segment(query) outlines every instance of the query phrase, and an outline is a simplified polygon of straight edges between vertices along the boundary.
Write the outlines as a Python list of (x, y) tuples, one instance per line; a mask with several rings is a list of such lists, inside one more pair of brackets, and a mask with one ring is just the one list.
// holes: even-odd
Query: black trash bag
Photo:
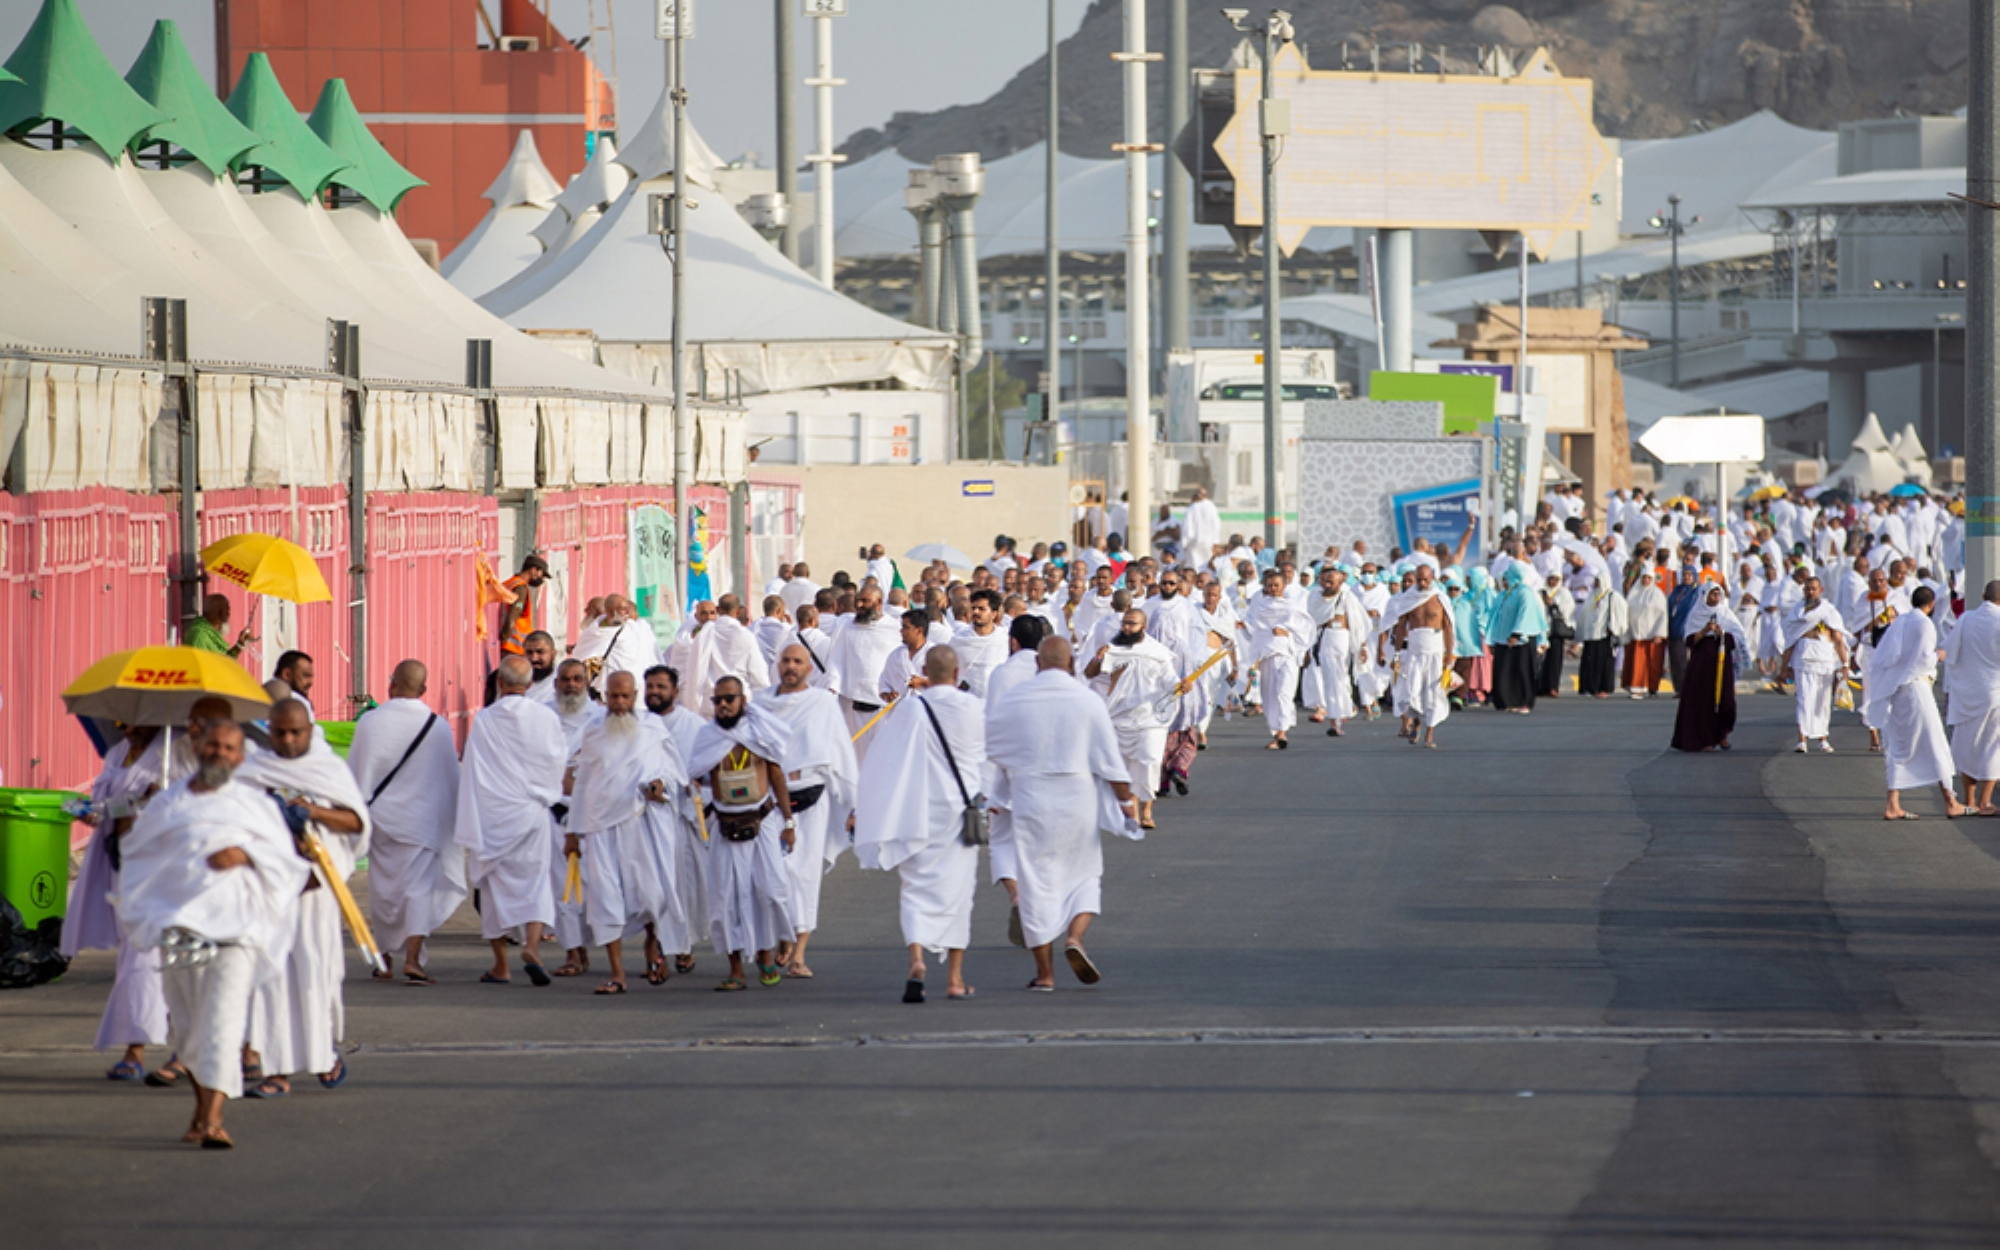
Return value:
[(59, 951), (62, 921), (60, 917), (50, 917), (34, 928), (27, 927), (19, 911), (8, 900), (0, 899), (0, 989), (27, 988), (48, 983), (63, 975), (70, 963)]

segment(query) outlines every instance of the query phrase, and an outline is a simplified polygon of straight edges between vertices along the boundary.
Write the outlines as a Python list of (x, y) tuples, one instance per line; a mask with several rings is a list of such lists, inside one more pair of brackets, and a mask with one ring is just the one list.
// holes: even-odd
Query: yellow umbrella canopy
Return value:
[(1664, 506), (1670, 508), (1676, 505), (1684, 506), (1691, 511), (1698, 511), (1700, 507), (1699, 502), (1691, 497), (1684, 495), (1667, 500)]
[(277, 535), (248, 533), (226, 537), (200, 550), (203, 566), (212, 574), (249, 591), (298, 603), (331, 601), (332, 595), (315, 561), (304, 548)]
[(260, 685), (231, 657), (190, 647), (149, 646), (104, 657), (90, 667), (61, 693), (67, 710), (72, 714), (118, 721), (130, 725), (178, 725), (186, 721), (195, 703), (208, 696), (227, 699), (236, 720), (252, 720), (266, 715), (271, 702)]
[(1754, 501), (1766, 501), (1784, 497), (1788, 492), (1787, 487), (1781, 484), (1770, 484), (1756, 490), (1750, 498)]

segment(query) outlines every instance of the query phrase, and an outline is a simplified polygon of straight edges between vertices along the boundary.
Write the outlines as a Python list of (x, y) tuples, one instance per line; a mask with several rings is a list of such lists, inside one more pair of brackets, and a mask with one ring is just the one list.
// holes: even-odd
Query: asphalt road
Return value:
[(812, 981), (717, 996), (713, 955), (694, 974), (610, 1000), (590, 997), (593, 977), (539, 989), (474, 984), (485, 953), (464, 920), (436, 944), (434, 990), (349, 980), (350, 1082), (229, 1109), (233, 1154), (180, 1147), (188, 1095), (110, 1084), (89, 1044), (111, 973), (107, 956), (87, 956), (57, 985), (0, 997), (0, 1244), (28, 1247), (292, 1245), (494, 1247), (599, 1244), (1519, 1246), (1672, 1244), (2000, 1245), (1999, 821), (1944, 821), (1935, 795), (1913, 801), (1919, 823), (1880, 822), (1880, 770), (1851, 714), (1840, 717), (1834, 757), (1788, 755), (1790, 700), (1746, 696), (1734, 753), (1683, 758), (1665, 750), (1674, 704), (1569, 699), (1524, 718), (1474, 713), (1447, 722), (1441, 752), (1412, 751), (1384, 720), (1335, 743), (1303, 725), (1290, 752), (1261, 751), (1261, 725), (1222, 727), (1197, 768), (1195, 796), (1161, 804), (1162, 829), (1145, 843), (1109, 845), (1105, 908), (1090, 943), (1106, 981), (1028, 996), (1028, 958), (1004, 943), (1004, 895), (983, 893), (968, 965), (975, 1001), (904, 1006), (893, 879), (844, 863), (828, 881)]

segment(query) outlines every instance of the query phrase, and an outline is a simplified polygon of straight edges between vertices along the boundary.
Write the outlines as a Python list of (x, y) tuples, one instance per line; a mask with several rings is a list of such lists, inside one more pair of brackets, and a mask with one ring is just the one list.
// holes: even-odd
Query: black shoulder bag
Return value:
[(371, 808), (413, 756), (439, 718), (433, 710), (420, 730), (396, 764), (377, 785), (367, 801)]
[(915, 699), (923, 706), (937, 736), (964, 803), (958, 840), (965, 846), (972, 847), (988, 845), (990, 813), (986, 809), (985, 795), (969, 793), (955, 762), (949, 743), (933, 711), (920, 695)]

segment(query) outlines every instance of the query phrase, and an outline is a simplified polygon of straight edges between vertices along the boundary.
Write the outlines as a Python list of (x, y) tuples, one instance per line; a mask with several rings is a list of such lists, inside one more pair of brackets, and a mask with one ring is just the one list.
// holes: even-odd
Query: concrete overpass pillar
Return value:
[(1867, 413), (1867, 372), (1859, 369), (1834, 369), (1829, 374), (1826, 460), (1830, 469), (1838, 465), (1849, 455), (1852, 443), (1865, 421)]

